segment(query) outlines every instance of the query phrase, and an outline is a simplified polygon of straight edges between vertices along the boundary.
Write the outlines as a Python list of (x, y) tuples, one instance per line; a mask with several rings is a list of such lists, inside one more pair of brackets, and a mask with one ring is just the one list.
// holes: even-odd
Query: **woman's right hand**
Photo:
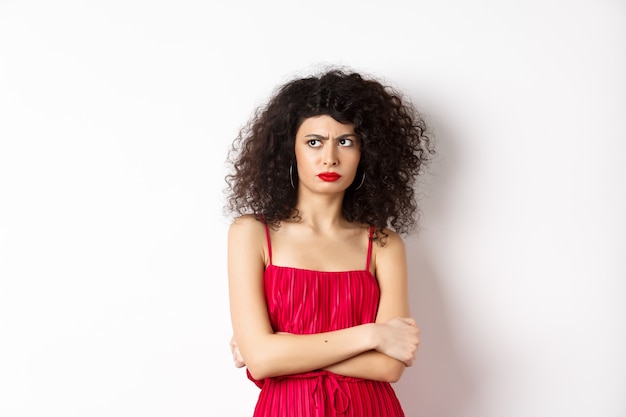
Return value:
[(414, 319), (408, 317), (406, 318), (395, 318), (382, 323), (376, 324), (377, 336), (376, 350), (402, 362), (408, 367), (413, 365), (420, 341), (419, 338), (420, 331)]

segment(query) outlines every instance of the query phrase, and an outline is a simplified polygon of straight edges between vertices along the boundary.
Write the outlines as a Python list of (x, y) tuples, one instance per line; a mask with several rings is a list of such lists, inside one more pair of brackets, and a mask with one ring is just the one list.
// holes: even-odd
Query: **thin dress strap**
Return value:
[(270, 237), (269, 228), (267, 224), (268, 223), (264, 223), (266, 233), (266, 237), (268, 249), (269, 261), (269, 265), (273, 264), (272, 263), (272, 251)]
[(372, 238), (374, 230), (374, 226), (371, 226), (369, 230), (368, 245), (367, 257), (366, 266), (366, 271), (370, 271), (370, 266), (372, 250)]

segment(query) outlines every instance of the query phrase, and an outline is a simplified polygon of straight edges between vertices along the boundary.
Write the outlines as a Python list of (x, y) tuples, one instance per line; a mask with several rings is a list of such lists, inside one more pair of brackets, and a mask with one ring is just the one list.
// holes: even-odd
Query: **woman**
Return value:
[(417, 175), (432, 152), (423, 120), (395, 89), (356, 73), (331, 70), (316, 76), (297, 79), (282, 85), (239, 134), (228, 157), (233, 169), (228, 176), (228, 208), (238, 216), (231, 224), (228, 237), (228, 265), (231, 316), (234, 334), (231, 344), (237, 365), (247, 367), (247, 376), (262, 389), (253, 416), (404, 416), (391, 386), (414, 361), (419, 342), (419, 331), (409, 311), (406, 254), (401, 236), (415, 225), (416, 204), (413, 186)]

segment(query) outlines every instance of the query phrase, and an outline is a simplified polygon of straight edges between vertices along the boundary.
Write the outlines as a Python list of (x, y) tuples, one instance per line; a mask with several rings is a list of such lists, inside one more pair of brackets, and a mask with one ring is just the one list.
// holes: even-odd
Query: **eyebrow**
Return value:
[[(306, 137), (304, 138), (311, 138), (319, 140), (326, 140), (330, 139), (326, 136), (321, 135), (317, 134), (309, 134), (304, 136)], [(352, 137), (357, 138), (359, 137), (355, 134), (349, 133), (347, 134), (341, 135), (336, 138), (338, 140), (349, 138)]]

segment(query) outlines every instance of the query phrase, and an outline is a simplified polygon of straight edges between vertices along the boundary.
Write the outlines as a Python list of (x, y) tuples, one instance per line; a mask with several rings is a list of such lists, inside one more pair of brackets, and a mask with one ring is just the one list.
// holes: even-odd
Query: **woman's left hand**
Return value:
[[(231, 352), (232, 354), (234, 363), (237, 368), (241, 368), (245, 366), (245, 362), (242, 357), (235, 338), (234, 335), (231, 337), (230, 344)], [(276, 332), (276, 334), (288, 334), (290, 333), (284, 332)]]
[(234, 363), (237, 368), (245, 367), (245, 363), (242, 357), (235, 339), (232, 335), (230, 342), (231, 351), (233, 358)]

